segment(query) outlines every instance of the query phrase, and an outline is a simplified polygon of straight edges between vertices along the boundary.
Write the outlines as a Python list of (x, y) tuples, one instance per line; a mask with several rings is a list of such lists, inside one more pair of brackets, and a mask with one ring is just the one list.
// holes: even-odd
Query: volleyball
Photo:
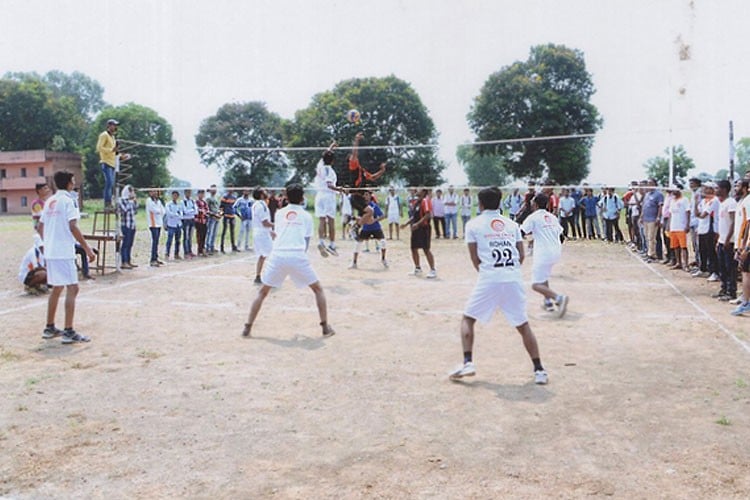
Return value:
[(346, 116), (349, 122), (354, 123), (358, 123), (360, 120), (361, 116), (359, 111), (355, 109), (352, 109), (347, 112)]

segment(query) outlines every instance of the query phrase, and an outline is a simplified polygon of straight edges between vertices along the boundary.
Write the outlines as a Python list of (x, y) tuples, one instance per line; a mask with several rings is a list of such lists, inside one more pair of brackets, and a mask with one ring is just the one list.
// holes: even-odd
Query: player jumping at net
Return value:
[(502, 195), (498, 187), (482, 189), (478, 195), (480, 214), (467, 224), (465, 239), (473, 266), (479, 273), (478, 280), (466, 305), (460, 328), (464, 358), (464, 364), (449, 375), (450, 380), (456, 380), (475, 375), (476, 369), (473, 360), (474, 327), (477, 319), (485, 324), (490, 321), (496, 309), (501, 309), (508, 321), (516, 328), (533, 363), (535, 384), (547, 384), (548, 376), (541, 363), (537, 341), (529, 325), (526, 310), (526, 300), (520, 267), (524, 259), (524, 249), (520, 228), (514, 221), (501, 215), (499, 208)]
[(250, 337), (253, 324), (265, 299), (273, 287), (279, 287), (289, 275), (297, 287), (309, 286), (315, 296), (323, 337), (330, 337), (336, 333), (328, 323), (326, 298), (322, 287), (307, 255), (310, 239), (313, 234), (313, 220), (303, 205), (304, 190), (301, 185), (293, 184), (286, 188), (289, 205), (277, 211), (274, 224), (276, 234), (271, 252), (261, 276), (262, 285), (250, 309), (248, 320), (242, 333), (242, 337)]
[(366, 242), (370, 239), (375, 239), (379, 241), (379, 246), (381, 254), (381, 262), (384, 268), (388, 269), (388, 263), (386, 259), (386, 248), (385, 237), (380, 222), (385, 216), (381, 209), (372, 199), (372, 192), (366, 189), (363, 193), (364, 200), (367, 204), (361, 212), (362, 214), (357, 221), (357, 225), (361, 226), (361, 229), (357, 235), (352, 263), (349, 269), (357, 269), (358, 264), (357, 261), (361, 248), (362, 242)]
[(569, 298), (552, 290), (549, 285), (549, 279), (553, 266), (558, 263), (561, 257), (561, 242), (560, 235), (564, 232), (556, 217), (545, 209), (549, 199), (543, 192), (535, 195), (531, 202), (532, 213), (525, 218), (521, 226), (521, 230), (524, 235), (533, 235), (533, 242), (532, 289), (544, 297), (544, 309), (550, 312), (556, 311), (559, 318), (563, 317), (566, 311)]
[[(315, 215), (319, 221), (318, 234), (319, 238), (318, 249), (322, 257), (328, 257), (329, 254), (338, 255), (335, 242), (336, 194), (344, 189), (336, 186), (337, 176), (333, 167), (334, 151), (337, 145), (334, 141), (323, 154), (316, 167), (315, 185), (317, 190), (315, 200)], [(325, 242), (328, 236), (328, 243)]]
[(382, 162), (378, 170), (374, 174), (368, 171), (359, 163), (359, 145), (364, 136), (362, 132), (358, 132), (353, 141), (352, 150), (348, 158), (348, 166), (349, 170), (352, 175), (352, 185), (356, 188), (363, 188), (382, 177), (386, 170), (386, 163)]

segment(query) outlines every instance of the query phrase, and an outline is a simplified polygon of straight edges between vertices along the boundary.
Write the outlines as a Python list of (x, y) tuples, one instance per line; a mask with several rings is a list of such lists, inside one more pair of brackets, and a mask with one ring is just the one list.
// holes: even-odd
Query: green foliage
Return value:
[(470, 184), (476, 186), (497, 186), (504, 185), (508, 179), (508, 173), (505, 167), (501, 156), (493, 154), (488, 154), (482, 155), (475, 147), (468, 145), (462, 145), (457, 148), (456, 157), (467, 175)]
[[(198, 146), (211, 148), (238, 147), (269, 148), (281, 147), (283, 143), (284, 120), (275, 113), (268, 111), (265, 104), (260, 102), (248, 102), (246, 103), (227, 103), (220, 107), (216, 114), (203, 120), (195, 139)], [(287, 177), (288, 161), (285, 155), (272, 151), (253, 151), (202, 149), (200, 153), (202, 162), (207, 166), (214, 166), (224, 172), (223, 183), (229, 186), (244, 186), (267, 185), (273, 180)]]
[[(334, 139), (342, 146), (350, 146), (357, 132), (365, 134), (361, 146), (407, 145), (424, 143), (437, 144), (437, 135), (434, 124), (420, 98), (410, 84), (393, 76), (382, 78), (351, 79), (340, 82), (331, 90), (315, 95), (308, 107), (297, 112), (288, 132), (290, 146), (328, 146)], [(411, 185), (435, 185), (442, 182), (441, 173), (446, 166), (436, 158), (436, 148), (410, 149), (391, 149), (361, 150), (359, 156), (361, 166), (374, 172), (382, 162), (388, 162), (387, 171), (380, 181), (384, 184), (391, 182), (401, 182)], [(296, 171), (293, 179), (304, 183), (314, 177), (315, 167), (321, 155), (319, 151), (290, 153)], [(350, 179), (347, 163), (348, 149), (335, 155), (334, 165), (339, 177), (339, 184), (348, 184)], [(355, 124), (347, 121), (344, 114), (350, 109), (358, 109), (361, 114), (361, 122)]]
[[(531, 137), (594, 133), (601, 128), (602, 120), (597, 109), (589, 100), (595, 91), (591, 76), (586, 69), (583, 52), (560, 45), (549, 44), (532, 47), (529, 58), (523, 62), (516, 62), (491, 75), (485, 83), (467, 116), (469, 124), (479, 141), (485, 141)], [(478, 148), (481, 154), (494, 154), (500, 157), (510, 174), (517, 178), (546, 178), (551, 182), (565, 184), (576, 183), (585, 178), (589, 171), (590, 150), (593, 143), (593, 138), (503, 144)]]
[(750, 170), (750, 138), (740, 138), (735, 147), (736, 153), (735, 172), (741, 177)]
[[(669, 148), (665, 148), (664, 155), (650, 158), (643, 164), (648, 177), (656, 179), (657, 184), (665, 186), (669, 184)], [(688, 155), (685, 149), (681, 144), (674, 148), (673, 161), (674, 162), (673, 169), (674, 181), (679, 182), (685, 185), (687, 180), (687, 174), (691, 169), (695, 168), (695, 163)]]
[[(99, 133), (106, 131), (106, 123), (109, 118), (119, 120), (118, 140), (152, 144), (174, 145), (172, 127), (167, 121), (150, 108), (131, 103), (116, 107), (105, 107), (94, 120), (88, 135), (85, 159), (86, 195), (90, 197), (101, 197), (103, 178), (99, 165), (99, 157), (95, 150)], [(133, 158), (127, 162), (132, 167), (129, 173), (133, 175), (126, 182), (137, 188), (156, 186), (167, 186), (172, 178), (166, 164), (172, 150), (164, 148), (131, 147), (125, 142), (121, 142), (121, 151), (132, 154)]]

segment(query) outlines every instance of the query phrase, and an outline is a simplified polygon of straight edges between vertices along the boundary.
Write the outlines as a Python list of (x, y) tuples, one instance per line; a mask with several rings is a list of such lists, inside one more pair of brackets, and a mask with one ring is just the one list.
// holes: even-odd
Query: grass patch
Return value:
[(723, 416), (714, 423), (716, 423), (723, 426), (729, 426), (731, 425), (731, 421), (725, 416)]
[(736, 384), (737, 387), (740, 388), (745, 388), (747, 387), (747, 383), (742, 379), (737, 379)]
[(137, 356), (140, 358), (149, 360), (153, 360), (157, 359), (163, 355), (163, 354), (155, 351), (143, 350), (144, 349), (137, 351)]
[(10, 351), (8, 351), (2, 348), (0, 348), (0, 361), (3, 362), (12, 362), (17, 361), (21, 359), (20, 355), (14, 353)]

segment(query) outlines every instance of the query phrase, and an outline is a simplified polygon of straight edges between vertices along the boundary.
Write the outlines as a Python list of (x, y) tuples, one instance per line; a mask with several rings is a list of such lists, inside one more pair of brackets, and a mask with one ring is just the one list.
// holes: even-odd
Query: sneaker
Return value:
[(460, 367), (455, 370), (449, 374), (449, 380), (458, 380), (464, 377), (474, 376), (476, 373), (475, 365), (471, 362), (466, 362)]
[(349, 266), (348, 269), (357, 269), (357, 263), (352, 262)]
[(427, 279), (433, 279), (437, 278), (437, 274), (435, 270), (433, 269), (429, 271), (426, 276)]
[(261, 278), (256, 276), (256, 278), (254, 280), (254, 284), (257, 285), (262, 285), (262, 281)]
[(720, 299), (722, 297), (728, 294), (727, 293), (725, 290), (719, 290), (721, 291), (712, 294), (711, 297), (712, 298)]
[(534, 374), (534, 380), (535, 384), (540, 385), (546, 385), (548, 382), (548, 375), (546, 371), (544, 370), (537, 370)]
[(329, 256), (326, 245), (322, 242), (320, 242), (317, 246), (321, 256), (325, 258)]
[(248, 323), (245, 323), (244, 326), (241, 336), (245, 338), (249, 338), (251, 335), (251, 329), (252, 325)]
[(562, 295), (557, 298), (556, 305), (558, 309), (558, 318), (562, 318), (565, 314), (567, 307), (569, 299), (568, 295)]
[(746, 313), (750, 312), (750, 302), (745, 302), (737, 306), (737, 308), (730, 312), (734, 316), (740, 316)]
[(127, 263), (129, 264), (131, 268), (136, 268), (140, 266), (131, 262)]
[(80, 342), (90, 342), (91, 338), (83, 335), (79, 334), (73, 330), (66, 330), (62, 332), (61, 344), (70, 344)]
[(160, 266), (159, 262), (157, 261), (151, 261), (150, 264), (151, 267), (156, 267)]
[(389, 265), (387, 260), (386, 259), (382, 259), (381, 262), (384, 268), (387, 269), (389, 268)]
[(45, 327), (45, 328), (42, 334), (42, 338), (45, 339), (51, 339), (62, 335), (63, 334), (63, 330), (61, 330), (55, 327)]
[(545, 299), (541, 307), (544, 311), (549, 312), (554, 312), (555, 308), (554, 302), (550, 299)]
[(322, 333), (323, 337), (327, 338), (332, 336), (335, 335), (335, 330), (330, 326), (331, 325), (326, 323), (325, 325), (322, 325), (323, 330)]
[(720, 277), (715, 273), (712, 273), (707, 279), (708, 282), (715, 282), (720, 281)]
[(736, 296), (734, 295), (728, 294), (724, 294), (718, 298), (719, 301), (732, 303), (732, 301), (736, 300)]
[(729, 304), (734, 305), (739, 305), (743, 303), (743, 298), (741, 297), (736, 297), (736, 298), (729, 300)]
[(411, 272), (408, 274), (411, 276), (421, 276), (422, 272), (422, 269), (420, 268), (416, 268)]
[(336, 247), (332, 244), (331, 244), (326, 247), (327, 252), (334, 256), (338, 256), (338, 253)]

